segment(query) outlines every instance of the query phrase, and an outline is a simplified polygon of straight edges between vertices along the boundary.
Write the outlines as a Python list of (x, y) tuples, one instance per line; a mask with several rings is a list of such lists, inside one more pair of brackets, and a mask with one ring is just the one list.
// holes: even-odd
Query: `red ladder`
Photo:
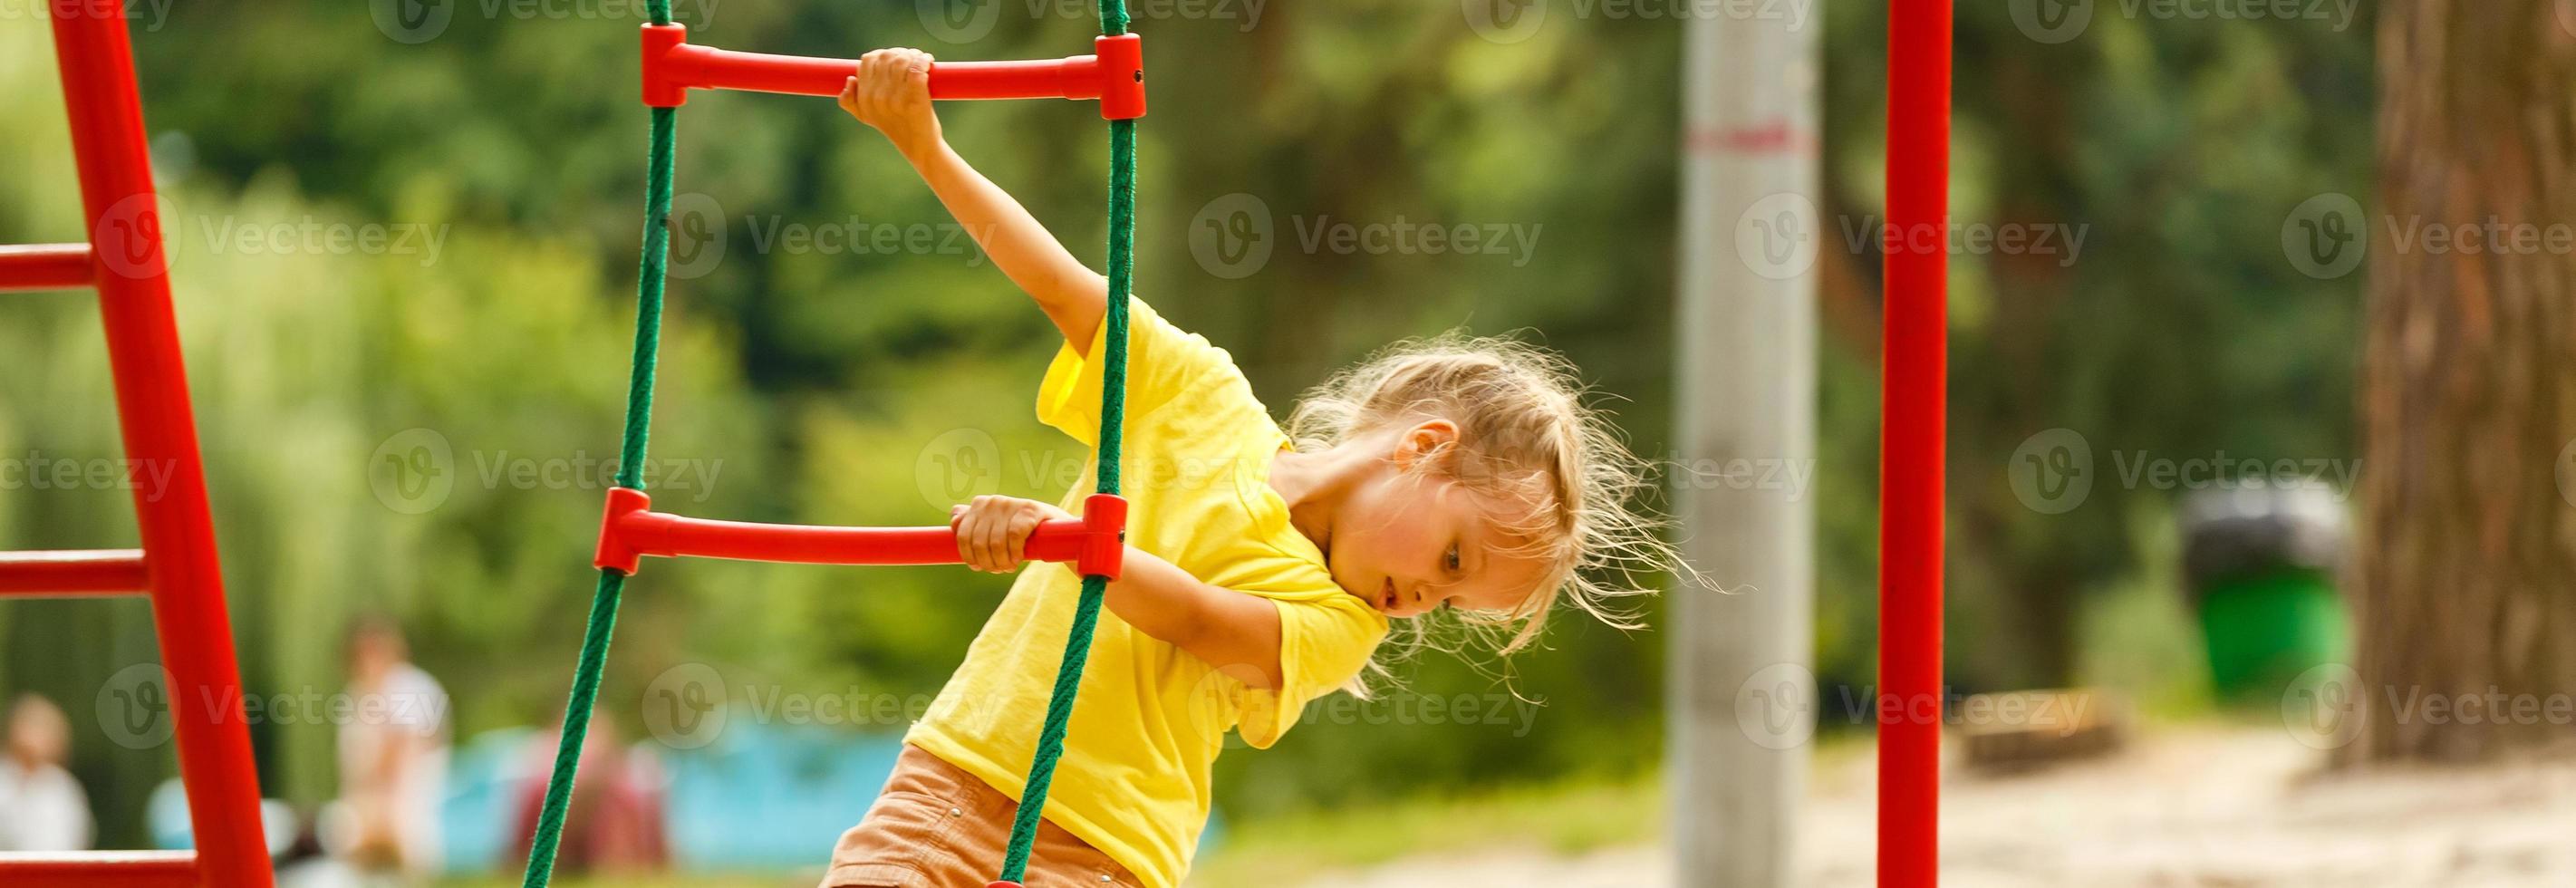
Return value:
[(100, 300), (127, 464), (167, 472), (167, 485), (133, 485), (142, 549), (0, 553), (0, 596), (149, 596), (158, 640), (196, 850), (192, 852), (108, 852), (77, 854), (0, 854), (0, 885), (267, 888), (273, 881), (259, 817), (259, 790), (242, 710), (238, 673), (177, 332), (123, 4), (47, 0), (90, 240), (87, 244), (0, 247), (0, 292), (92, 287)]

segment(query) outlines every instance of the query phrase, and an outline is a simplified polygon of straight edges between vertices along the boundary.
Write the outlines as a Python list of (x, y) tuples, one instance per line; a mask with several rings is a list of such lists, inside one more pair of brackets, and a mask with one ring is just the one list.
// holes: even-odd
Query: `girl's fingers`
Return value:
[(1010, 508), (1006, 501), (996, 501), (988, 511), (988, 517), (983, 532), (983, 553), (987, 570), (998, 573), (1009, 571), (1013, 566), (1008, 559)]
[(1008, 553), (1012, 567), (1016, 568), (1026, 561), (1026, 542), (1038, 523), (1035, 509), (1023, 508), (1015, 511), (1009, 530)]
[(998, 514), (991, 496), (978, 496), (975, 501), (974, 545), (976, 556), (975, 562), (977, 569), (989, 572), (998, 570), (994, 541)]

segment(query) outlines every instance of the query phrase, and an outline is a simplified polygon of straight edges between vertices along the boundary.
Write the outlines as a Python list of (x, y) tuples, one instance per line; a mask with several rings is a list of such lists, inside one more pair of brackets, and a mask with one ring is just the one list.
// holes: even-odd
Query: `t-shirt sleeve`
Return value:
[[(1175, 327), (1139, 299), (1131, 298), (1125, 410), (1131, 421), (1200, 388), (1233, 383), (1240, 378), (1229, 355), (1203, 337)], [(1108, 325), (1104, 319), (1087, 351), (1078, 353), (1068, 342), (1058, 350), (1041, 383), (1037, 403), (1038, 419), (1088, 445), (1097, 445)]]
[(1294, 725), (1307, 703), (1343, 688), (1361, 673), (1387, 630), (1386, 619), (1338, 588), (1308, 596), (1272, 598), (1280, 616), (1282, 686), (1274, 691), (1248, 688), (1241, 706), (1238, 731), (1246, 743), (1256, 748), (1269, 748)]

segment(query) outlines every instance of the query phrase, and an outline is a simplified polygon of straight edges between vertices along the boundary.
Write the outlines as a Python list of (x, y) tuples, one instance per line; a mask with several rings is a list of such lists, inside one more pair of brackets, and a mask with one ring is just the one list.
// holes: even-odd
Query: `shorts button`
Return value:
[(962, 809), (957, 807), (952, 807), (949, 812), (950, 816), (962, 816)]
[(1108, 873), (1101, 873), (1099, 876), (1099, 881), (1103, 883), (1109, 883), (1114, 881), (1113, 876)]

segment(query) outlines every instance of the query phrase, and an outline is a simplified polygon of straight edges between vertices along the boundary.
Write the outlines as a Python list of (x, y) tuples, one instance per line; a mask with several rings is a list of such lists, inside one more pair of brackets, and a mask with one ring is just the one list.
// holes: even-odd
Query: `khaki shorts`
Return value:
[[(983, 888), (998, 875), (1017, 809), (1017, 802), (972, 775), (916, 747), (906, 746), (881, 794), (858, 825), (845, 832), (838, 841), (822, 888)], [(1031, 888), (1140, 888), (1133, 875), (1106, 855), (1051, 822), (1042, 821), (1023, 883)]]

